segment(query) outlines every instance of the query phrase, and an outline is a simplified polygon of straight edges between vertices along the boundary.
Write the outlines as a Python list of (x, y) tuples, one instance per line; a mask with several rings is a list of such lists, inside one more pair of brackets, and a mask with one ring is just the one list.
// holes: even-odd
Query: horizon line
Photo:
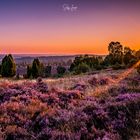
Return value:
[(0, 55), (5, 55), (9, 54), (16, 55), (42, 55), (55, 56), (68, 56), (81, 55), (108, 55), (106, 54), (102, 54), (88, 53), (72, 53), (74, 54), (70, 53), (61, 53), (63, 54), (59, 53), (54, 54), (56, 53), (0, 53)]

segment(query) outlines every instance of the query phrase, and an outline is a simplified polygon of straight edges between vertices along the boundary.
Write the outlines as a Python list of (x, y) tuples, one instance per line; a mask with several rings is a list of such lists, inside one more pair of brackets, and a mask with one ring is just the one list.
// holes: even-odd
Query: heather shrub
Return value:
[(93, 86), (102, 85), (102, 86), (105, 85), (109, 84), (109, 79), (107, 78), (106, 77), (97, 79), (98, 78), (93, 77), (93, 78), (88, 80), (89, 84)]
[(89, 84), (95, 86), (98, 84), (98, 79), (94, 77), (93, 78), (88, 80)]
[(101, 78), (99, 81), (100, 86), (101, 85), (105, 85), (109, 84), (109, 79), (107, 78)]
[(70, 89), (75, 90), (84, 91), (86, 89), (86, 85), (81, 83), (77, 83), (79, 84), (76, 84)]
[(137, 78), (131, 78), (130, 80), (130, 77), (128, 82), (127, 82), (129, 86), (139, 86), (140, 82), (140, 80)]
[[(58, 139), (62, 140), (65, 139), (72, 140), (70, 139), (83, 140), (91, 139), (100, 140), (122, 140), (124, 139), (129, 140), (132, 135), (133, 137), (133, 130), (139, 132), (138, 130), (140, 127), (139, 119), (140, 107), (140, 96), (139, 92), (135, 93), (132, 90), (130, 94), (126, 84), (122, 85), (118, 85), (110, 87), (105, 94), (98, 97), (87, 94), (83, 94), (84, 90), (88, 88), (87, 85), (89, 86), (98, 85), (97, 88), (100, 88), (100, 86), (109, 84), (109, 78), (105, 77), (98, 78), (94, 77), (90, 78), (85, 79), (89, 82), (86, 84), (79, 81), (79, 83), (75, 80), (74, 86), (69, 87), (73, 87), (67, 90), (50, 87), (49, 83), (44, 82), (40, 77), (35, 82), (27, 81), (20, 83), (17, 82), (17, 84), (8, 82), (2, 83), (0, 85), (0, 139), (7, 140), (7, 139), (14, 140), (19, 139), (28, 140), (32, 140), (36, 139), (41, 140), (50, 139)], [(125, 79), (127, 84), (128, 78)], [(135, 76), (132, 81), (135, 79), (136, 80)], [(137, 85), (135, 88), (139, 88)]]
[(43, 93), (47, 93), (48, 91), (48, 87), (46, 83), (44, 82), (43, 82), (42, 78), (39, 77), (37, 80), (35, 87), (37, 90)]

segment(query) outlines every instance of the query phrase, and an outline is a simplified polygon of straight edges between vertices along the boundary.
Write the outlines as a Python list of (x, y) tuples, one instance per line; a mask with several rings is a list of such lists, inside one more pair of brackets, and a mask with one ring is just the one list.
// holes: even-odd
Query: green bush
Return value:
[(34, 58), (32, 65), (31, 66), (27, 66), (27, 72), (26, 77), (29, 78), (38, 78), (39, 76), (43, 77), (44, 67), (42, 63), (41, 64), (38, 58), (36, 58), (35, 60)]
[(83, 63), (79, 64), (75, 69), (75, 72), (76, 74), (85, 73), (89, 71), (90, 69), (90, 68), (87, 64)]
[(93, 69), (101, 70), (102, 68), (101, 69), (101, 65), (103, 62), (103, 58), (99, 56), (95, 56), (97, 57), (93, 56), (83, 55), (84, 56), (75, 57), (75, 58), (72, 64), (71, 65), (69, 70), (71, 71), (69, 72), (78, 73), (76, 74), (88, 72), (90, 69), (93, 70), (91, 69), (95, 70)]
[(3, 58), (1, 68), (1, 73), (2, 77), (12, 77), (16, 75), (16, 65), (14, 60), (11, 54), (10, 54), (8, 55), (7, 55)]

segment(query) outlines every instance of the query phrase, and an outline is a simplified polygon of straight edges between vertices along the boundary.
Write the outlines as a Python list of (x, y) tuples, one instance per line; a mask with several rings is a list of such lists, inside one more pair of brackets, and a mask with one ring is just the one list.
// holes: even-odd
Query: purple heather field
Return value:
[(53, 79), (43, 79), (39, 78), (36, 80), (21, 80), (1, 79), (0, 86), (0, 140), (130, 140), (139, 140), (140, 124), (140, 78), (139, 74), (133, 68), (125, 70), (103, 70), (97, 73), (85, 74), (79, 76), (75, 76)]

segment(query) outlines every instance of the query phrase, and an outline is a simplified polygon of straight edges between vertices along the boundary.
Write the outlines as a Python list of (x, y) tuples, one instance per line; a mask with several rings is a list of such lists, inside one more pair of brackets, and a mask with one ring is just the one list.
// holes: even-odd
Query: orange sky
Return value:
[(40, 17), (40, 15), (37, 17), (33, 17), (34, 13), (33, 15), (30, 10), (28, 17), (28, 13), (22, 13), (15, 11), (11, 14), (9, 10), (3, 17), (0, 24), (0, 47), (1, 53), (28, 53), (28, 54), (32, 53), (39, 54), (39, 53), (46, 54), (79, 54), (83, 53), (83, 54), (87, 53), (92, 54), (106, 54), (108, 45), (112, 41), (119, 41), (123, 45), (137, 50), (140, 49), (140, 28), (139, 21), (140, 23), (140, 18), (138, 11), (127, 9), (120, 8), (118, 11), (118, 7), (112, 7), (111, 9), (101, 10), (95, 9), (97, 10), (91, 9), (83, 12), (67, 13), (62, 12), (57, 15), (57, 13), (54, 13), (50, 16), (49, 14), (44, 17)]
[(137, 49), (136, 50), (140, 49), (139, 30), (140, 32), (139, 25), (133, 27), (133, 28), (121, 26), (116, 27), (109, 25), (109, 29), (107, 26), (107, 28), (101, 25), (97, 27), (93, 25), (94, 26), (90, 25), (89, 26), (85, 28), (86, 25), (81, 25), (73, 27), (71, 25), (71, 27), (63, 25), (59, 26), (59, 29), (55, 24), (53, 29), (49, 27), (49, 26), (44, 29), (45, 25), (35, 25), (33, 26), (30, 24), (26, 25), (19, 25), (21, 26), (10, 25), (8, 28), (6, 27), (3, 28), (3, 32), (1, 32), (0, 42), (0, 46), (1, 52), (6, 53), (37, 53), (64, 54), (90, 53), (99, 54), (106, 54), (108, 45), (111, 41), (119, 41), (125, 46), (129, 46), (133, 49)]

